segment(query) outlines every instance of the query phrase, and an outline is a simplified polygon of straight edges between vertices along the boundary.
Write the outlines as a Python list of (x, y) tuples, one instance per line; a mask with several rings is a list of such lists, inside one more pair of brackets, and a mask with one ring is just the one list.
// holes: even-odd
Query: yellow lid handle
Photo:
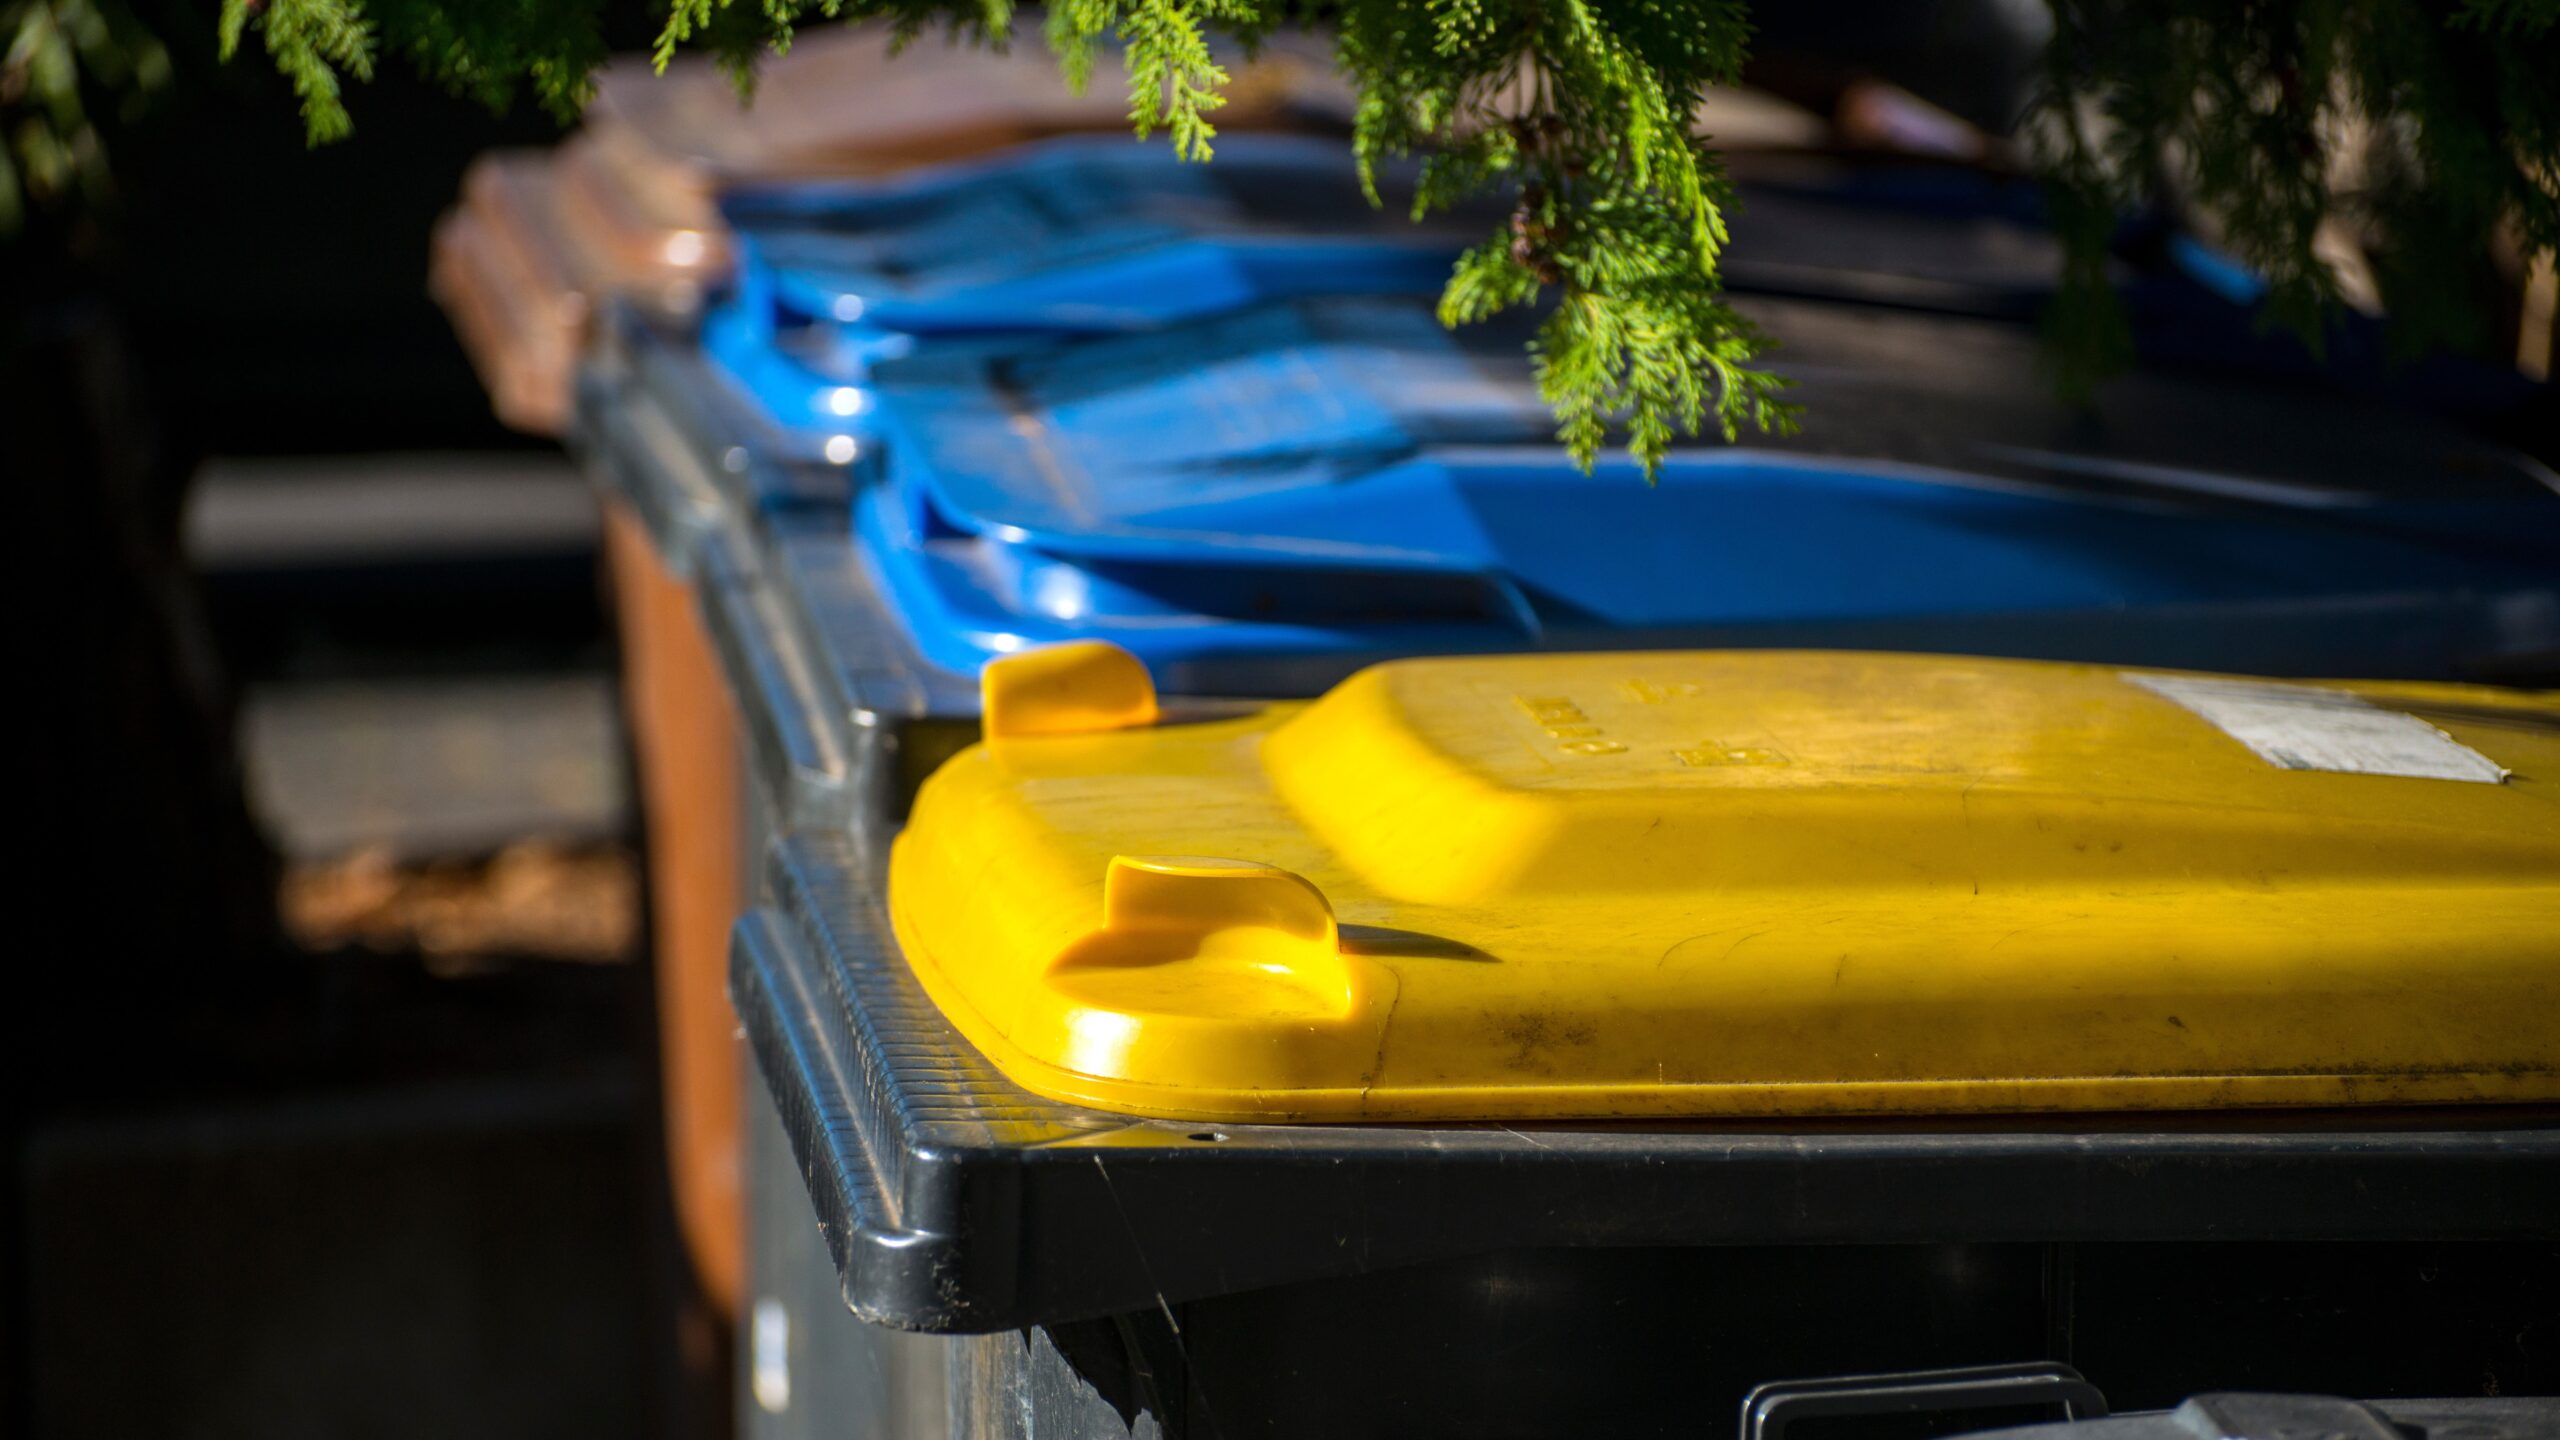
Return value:
[(1294, 993), (1317, 1014), (1340, 1018), (1356, 1013), (1375, 986), (1367, 977), (1370, 970), (1342, 954), (1332, 905), (1310, 882), (1291, 872), (1267, 865), (1206, 857), (1113, 857), (1105, 876), (1103, 924), (1056, 957), (1052, 974), (1187, 966), (1198, 979), (1147, 1001), (1150, 1012), (1225, 1016), (1269, 1014), (1277, 987)]
[(1207, 857), (1117, 855), (1104, 873), (1103, 923), (1053, 957), (1038, 1003), (1025, 1010), (1065, 1069), (1089, 1077), (1135, 1080), (1169, 1074), (1207, 1077), (1212, 1086), (1283, 1091), (1323, 1077), (1360, 1077), (1373, 1071), (1398, 984), (1392, 971), (1342, 949), (1331, 903), (1313, 884), (1297, 874), (1268, 865)]
[(1338, 946), (1337, 924), (1329, 901), (1312, 883), (1291, 871), (1259, 863), (1204, 857), (1119, 856), (1112, 859), (1105, 878), (1104, 927), (1105, 931), (1173, 930), (1199, 934), (1242, 928), (1272, 931), (1330, 951)]
[(982, 670), (983, 731), (989, 739), (1081, 734), (1154, 724), (1159, 712), (1155, 688), (1142, 662), (1125, 649), (1103, 641), (1076, 641), (1030, 650), (992, 660)]

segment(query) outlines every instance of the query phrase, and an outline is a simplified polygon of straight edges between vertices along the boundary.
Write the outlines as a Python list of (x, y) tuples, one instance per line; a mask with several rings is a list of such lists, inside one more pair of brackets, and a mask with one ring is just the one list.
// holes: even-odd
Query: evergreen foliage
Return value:
[(169, 81), (170, 67), (167, 49), (116, 0), (0, 0), (0, 132), (0, 237), (18, 229), (31, 205), (104, 194), (108, 177), (105, 152), (92, 112), (101, 102), (129, 113)]
[(2549, 256), (2560, 243), (2560, 0), (2154, 0), (2137, 8), (2112, 0), (2050, 0), (2056, 23), (2034, 140), (2071, 245), (2073, 282), (2052, 316), (2073, 381), (2086, 384), (2122, 356), (2125, 337), (2103, 284), (2104, 243), (2117, 215), (2168, 187), (2182, 192), (2228, 248), (2267, 280), (2266, 316), (2317, 346), (2341, 296), (2337, 271), (2318, 251), (2324, 226), (2351, 236), (2366, 256), (2404, 348), (2475, 348), (2485, 309), (2474, 286), (2489, 238), (2506, 225), (2523, 254)]
[(1792, 430), (1795, 410), (1778, 397), (1784, 382), (1753, 364), (1766, 342), (1718, 297), (1715, 270), (1732, 195), (1713, 153), (1691, 127), (1706, 86), (1738, 79), (1749, 32), (1741, 0), (1430, 0), (1346, 6), (1340, 18), (1339, 60), (1361, 94), (1353, 143), (1365, 171), (1384, 155), (1425, 154), (1416, 217), (1491, 189), (1517, 197), (1506, 231), (1469, 250), (1457, 265), (1440, 310), (1452, 326), (1558, 294), (1533, 347), (1537, 375), (1569, 451), (1588, 468), (1613, 424), (1623, 423), (1630, 452), (1651, 473), (1678, 431), (1694, 434), (1709, 420), (1730, 439), (1744, 424)]

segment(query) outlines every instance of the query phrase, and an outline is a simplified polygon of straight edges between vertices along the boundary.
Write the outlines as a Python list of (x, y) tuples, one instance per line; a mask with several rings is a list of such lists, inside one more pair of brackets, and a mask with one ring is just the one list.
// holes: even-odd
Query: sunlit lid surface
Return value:
[[(1795, 301), (1750, 301), (1808, 413), (1801, 437), (1679, 445), (1651, 482), (1615, 454), (1586, 475), (1558, 447), (1516, 323), (1449, 333), (1420, 302), (1304, 300), (1144, 334), (1062, 342), (1009, 354), (921, 353), (884, 371), (878, 411), (883, 478), (856, 499), (862, 549), (925, 657), (965, 676), (990, 656), (1064, 639), (1108, 639), (1163, 667), (1202, 658), (1787, 642), (2046, 653), (2300, 674), (2329, 669), (2446, 673), (2461, 638), (2384, 640), (2381, 608), (2501, 595), (2518, 645), (2560, 643), (2560, 502), (2531, 460), (2418, 416), (2292, 389), (2127, 375), (2084, 412), (2053, 397), (2033, 334), (2000, 324)], [(2083, 616), (2076, 651), (2020, 625)]]
[(1471, 1119), (2309, 1106), (2524, 1100), (2560, 1093), (2560, 695), (2450, 686), (2303, 685), (2052, 664), (1823, 652), (1691, 652), (1398, 662), (1362, 672), (1321, 699), (1217, 716), (1159, 715), (1143, 671), (1126, 653), (1096, 644), (1032, 653), (989, 669), (987, 739), (929, 781), (891, 862), (890, 908), (905, 955), (950, 1020), (1022, 1086), (1056, 1098), (1176, 1118)]

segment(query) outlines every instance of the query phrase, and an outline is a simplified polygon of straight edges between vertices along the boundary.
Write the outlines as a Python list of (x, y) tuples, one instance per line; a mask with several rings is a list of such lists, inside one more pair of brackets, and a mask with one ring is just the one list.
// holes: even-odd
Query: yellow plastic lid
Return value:
[(1548, 1119), (2520, 1101), (2560, 1095), (2560, 697), (2447, 685), (2289, 684), (2060, 664), (1850, 653), (1723, 652), (1449, 659), (1379, 665), (1315, 700), (1220, 716), (1160, 715), (1127, 656), (1094, 646), (998, 661), (986, 674), (990, 736), (928, 782), (892, 858), (889, 899), (898, 939), (925, 987), (962, 1033), (1028, 1090), (1109, 1109), (1196, 1119)]

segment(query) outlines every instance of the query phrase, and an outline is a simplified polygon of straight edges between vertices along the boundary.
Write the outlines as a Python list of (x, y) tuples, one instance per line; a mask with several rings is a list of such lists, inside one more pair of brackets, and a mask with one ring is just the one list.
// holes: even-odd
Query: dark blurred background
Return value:
[(396, 59), (361, 93), (355, 142), (310, 150), (289, 87), (255, 58), (217, 68), (209, 7), (165, 30), (177, 74), (141, 120), (106, 127), (116, 189), (104, 202), (39, 214), (5, 248), (7, 471), (25, 502), (18, 633), (33, 641), (37, 732), (19, 747), (21, 793), (35, 794), (17, 992), (4, 1003), (6, 1189), (0, 1429), (29, 1434), (632, 1435), (675, 1424), (654, 1285), (673, 1284), (656, 1211), (637, 867), (594, 561), (593, 506), (559, 451), (502, 430), (424, 284), (430, 226), (481, 149), (556, 139), (558, 124), (526, 106), (498, 117), (417, 82)]
[[(96, 202), (36, 213), (0, 253), (5, 469), (21, 506), (17, 598), (36, 733), (17, 746), (19, 792), (37, 797), (23, 843), (0, 1115), (11, 1170), (0, 1217), (0, 1430), (48, 1436), (299, 1434), (542, 1436), (710, 1433), (722, 1423), (721, 1356), (677, 1262), (659, 1164), (642, 878), (591, 501), (559, 447), (504, 430), (425, 285), (431, 227), (482, 150), (555, 141), (561, 127), (529, 105), (496, 116), (417, 80), (397, 56), (353, 96), (355, 139), (309, 149), (290, 87), (256, 56), (217, 66), (211, 15), (163, 7), (175, 76), (140, 118), (101, 121), (116, 181)], [(1832, 114), (1878, 77), (1991, 130), (2013, 115), (2033, 65), (2041, 0), (1764, 8), (1757, 83)]]

